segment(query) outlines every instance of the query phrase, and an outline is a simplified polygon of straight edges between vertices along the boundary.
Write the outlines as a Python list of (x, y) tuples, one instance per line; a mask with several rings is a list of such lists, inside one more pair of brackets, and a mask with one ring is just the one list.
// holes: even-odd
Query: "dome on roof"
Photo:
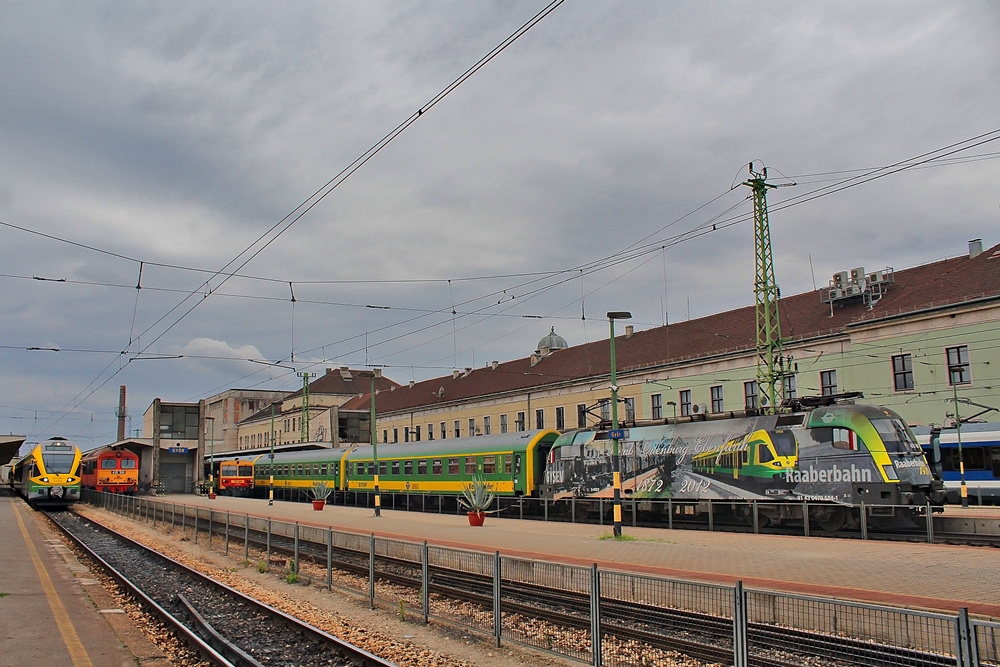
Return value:
[(555, 332), (553, 326), (548, 334), (538, 341), (537, 351), (547, 348), (551, 351), (568, 348), (568, 344), (566, 340)]

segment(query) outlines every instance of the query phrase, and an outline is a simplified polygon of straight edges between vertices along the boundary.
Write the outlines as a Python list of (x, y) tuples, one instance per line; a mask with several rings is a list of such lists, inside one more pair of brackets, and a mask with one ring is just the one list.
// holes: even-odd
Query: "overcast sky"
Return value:
[[(607, 310), (629, 310), (639, 330), (753, 304), (754, 243), (746, 164), (767, 165), (769, 182), (798, 184), (768, 193), (775, 271), (783, 295), (826, 286), (833, 272), (857, 267), (901, 269), (966, 252), (969, 239), (1000, 244), (1000, 5), (994, 2), (565, 2), (437, 103), (439, 94), (545, 7), (544, 1), (501, 2), (0, 2), (0, 373), (0, 430), (37, 439), (64, 434), (87, 448), (115, 441), (119, 385), (127, 385), (131, 435), (153, 399), (192, 402), (230, 388), (297, 389), (299, 372), (380, 364), (400, 384), (527, 356), (552, 326), (572, 345), (608, 338)], [(931, 162), (866, 182), (843, 180), (916, 158)], [(337, 175), (407, 121), (408, 127), (346, 179)]]

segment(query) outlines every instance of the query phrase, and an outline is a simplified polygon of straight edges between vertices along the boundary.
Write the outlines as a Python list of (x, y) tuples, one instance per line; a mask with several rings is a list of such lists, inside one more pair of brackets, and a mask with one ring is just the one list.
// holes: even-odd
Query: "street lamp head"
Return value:
[(630, 312), (624, 311), (612, 311), (607, 313), (608, 320), (612, 320), (631, 319), (632, 315)]

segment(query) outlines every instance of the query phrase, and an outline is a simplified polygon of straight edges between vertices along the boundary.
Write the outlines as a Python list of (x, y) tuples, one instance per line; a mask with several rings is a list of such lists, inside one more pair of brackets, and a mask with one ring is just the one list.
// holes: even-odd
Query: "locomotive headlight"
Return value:
[(899, 479), (892, 464), (887, 464), (882, 466), (886, 479), (893, 481), (899, 481)]
[(49, 482), (49, 478), (47, 477), (42, 477), (40, 481), (44, 483), (48, 483)]

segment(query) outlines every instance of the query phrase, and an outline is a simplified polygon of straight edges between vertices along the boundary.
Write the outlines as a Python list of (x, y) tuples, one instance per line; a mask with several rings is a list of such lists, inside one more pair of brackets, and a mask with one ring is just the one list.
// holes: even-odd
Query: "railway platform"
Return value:
[(678, 579), (730, 585), (741, 580), (745, 587), (952, 613), (962, 607), (979, 616), (1000, 620), (1000, 552), (991, 547), (716, 532), (623, 527), (627, 540), (611, 540), (612, 526), (522, 520), (489, 515), (482, 527), (471, 527), (465, 515), (409, 512), (383, 509), (377, 518), (372, 509), (328, 505), (318, 512), (310, 504), (256, 499), (176, 495), (160, 498), (167, 503), (211, 508), (219, 512), (330, 527), (334, 530), (492, 553), (498, 551), (505, 556), (627, 571)]
[(168, 667), (172, 664), (132, 621), (100, 584), (44, 522), (39, 514), (5, 487), (0, 490), (0, 636), (0, 665), (69, 665), (76, 667)]

